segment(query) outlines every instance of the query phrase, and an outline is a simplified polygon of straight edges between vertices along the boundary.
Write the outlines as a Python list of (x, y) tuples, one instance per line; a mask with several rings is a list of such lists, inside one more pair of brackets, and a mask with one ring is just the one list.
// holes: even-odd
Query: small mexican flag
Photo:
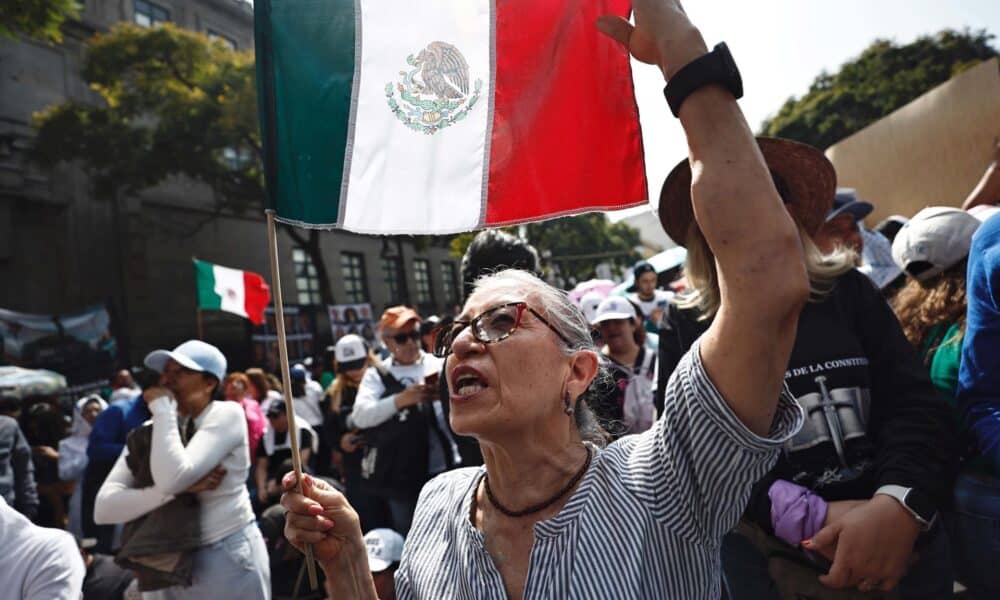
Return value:
[(631, 0), (256, 0), (254, 10), (258, 92), (269, 203), (280, 221), (299, 225), (383, 234), (445, 234), (593, 211), (619, 209), (646, 203), (648, 197), (640, 128), (628, 52), (598, 31), (594, 23), (600, 15), (630, 16)]
[(271, 299), (269, 287), (260, 274), (229, 268), (198, 260), (194, 260), (197, 284), (199, 310), (219, 310), (243, 316), (256, 325), (263, 323), (265, 307), (269, 305)]

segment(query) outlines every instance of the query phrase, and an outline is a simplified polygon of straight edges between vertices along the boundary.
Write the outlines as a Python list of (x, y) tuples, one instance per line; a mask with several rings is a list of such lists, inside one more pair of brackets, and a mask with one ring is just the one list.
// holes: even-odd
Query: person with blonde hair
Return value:
[[(785, 371), (785, 383), (807, 413), (806, 427), (787, 443), (779, 461), (755, 486), (743, 523), (722, 542), (722, 562), (735, 600), (802, 596), (827, 598), (833, 589), (855, 588), (860, 592), (899, 590), (902, 598), (939, 598), (950, 593), (952, 583), (946, 537), (936, 524), (939, 510), (948, 505), (960, 448), (948, 406), (936, 395), (925, 370), (877, 287), (855, 267), (855, 249), (834, 244), (822, 251), (812, 237), (824, 226), (837, 188), (833, 166), (819, 150), (783, 139), (757, 138), (775, 186), (798, 228), (810, 284), (810, 300), (799, 315), (796, 337)], [(685, 160), (668, 177), (660, 203), (671, 238), (684, 240), (688, 250), (687, 277), (694, 290), (678, 304), (697, 315), (674, 328), (692, 337), (692, 319), (702, 329), (718, 317), (727, 290), (719, 281), (715, 256), (689, 210), (691, 168)], [(677, 336), (661, 335), (661, 347), (677, 343)], [(820, 557), (833, 563), (826, 569), (811, 557)], [(804, 550), (798, 560), (781, 558), (797, 551)], [(665, 359), (661, 379), (673, 370)], [(680, 321), (682, 311), (671, 311), (671, 317)]]

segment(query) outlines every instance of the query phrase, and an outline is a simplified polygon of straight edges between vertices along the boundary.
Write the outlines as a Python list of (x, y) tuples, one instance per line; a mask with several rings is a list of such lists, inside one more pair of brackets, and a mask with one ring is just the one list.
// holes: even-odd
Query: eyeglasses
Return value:
[(398, 344), (403, 344), (410, 340), (416, 341), (420, 340), (421, 335), (420, 335), (419, 331), (414, 331), (407, 333), (403, 333), (397, 334), (390, 337)]
[(475, 339), (484, 344), (488, 344), (502, 341), (514, 333), (520, 324), (523, 313), (527, 310), (548, 327), (562, 340), (567, 344), (571, 344), (568, 338), (535, 310), (528, 306), (525, 301), (508, 303), (493, 307), (483, 312), (469, 321), (455, 321), (445, 328), (440, 329), (435, 343), (434, 354), (439, 357), (443, 358), (450, 355), (454, 341), (465, 328), (469, 326)]

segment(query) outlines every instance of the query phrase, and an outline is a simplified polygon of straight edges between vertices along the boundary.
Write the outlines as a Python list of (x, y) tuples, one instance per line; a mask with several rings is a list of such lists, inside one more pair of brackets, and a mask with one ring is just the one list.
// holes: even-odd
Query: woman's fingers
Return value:
[(596, 23), (598, 30), (619, 43), (627, 49), (629, 48), (629, 39), (634, 28), (624, 17), (605, 15), (598, 18)]
[(286, 520), (288, 524), (298, 530), (326, 532), (335, 526), (333, 521), (322, 516), (305, 515), (288, 512), (286, 515)]

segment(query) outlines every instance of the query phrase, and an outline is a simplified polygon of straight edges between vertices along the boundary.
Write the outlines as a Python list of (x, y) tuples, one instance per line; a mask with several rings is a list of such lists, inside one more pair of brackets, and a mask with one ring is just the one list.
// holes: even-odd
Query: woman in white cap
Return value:
[[(951, 207), (929, 207), (918, 212), (898, 233), (893, 243), (893, 258), (907, 275), (908, 282), (892, 301), (907, 338), (920, 353), (936, 388), (951, 405), (958, 409), (956, 398), (966, 324), (967, 263), (973, 237), (982, 222), (970, 213)], [(985, 557), (996, 553), (984, 543), (983, 531), (989, 531), (994, 522), (981, 509), (983, 498), (993, 496), (985, 482), (1000, 482), (1000, 472), (979, 452), (970, 449), (955, 484), (953, 510), (945, 513), (954, 559), (955, 577), (966, 586), (970, 598), (997, 598), (995, 562)]]
[(932, 381), (943, 396), (953, 403), (956, 392), (966, 309), (966, 279), (967, 259), (973, 236), (981, 222), (966, 211), (951, 207), (929, 207), (920, 211), (898, 231), (892, 246), (893, 259), (909, 279), (893, 300), (893, 306), (907, 339), (918, 350), (929, 369)]
[(611, 380), (600, 387), (607, 388), (599, 403), (593, 406), (605, 429), (615, 438), (628, 433), (640, 433), (650, 428), (655, 418), (653, 385), (657, 353), (637, 342), (637, 332), (643, 332), (643, 316), (629, 299), (619, 296), (610, 296), (602, 301), (590, 323), (599, 330), (602, 344), (601, 352), (607, 359)]
[(140, 488), (126, 460), (128, 448), (124, 450), (98, 494), (95, 507), (95, 522), (101, 524), (124, 523), (140, 518), (184, 493), (197, 493), (200, 527), (200, 545), (195, 553), (190, 587), (174, 586), (142, 593), (145, 599), (174, 599), (239, 598), (243, 600), (270, 598), (270, 573), (266, 547), (256, 524), (246, 484), (250, 466), (244, 410), (235, 402), (213, 402), (213, 395), (226, 373), (226, 358), (215, 346), (191, 339), (171, 351), (157, 349), (145, 358), (146, 366), (161, 373), (160, 386), (147, 389), (143, 394), (152, 414), (152, 439), (148, 462), (154, 485)]

